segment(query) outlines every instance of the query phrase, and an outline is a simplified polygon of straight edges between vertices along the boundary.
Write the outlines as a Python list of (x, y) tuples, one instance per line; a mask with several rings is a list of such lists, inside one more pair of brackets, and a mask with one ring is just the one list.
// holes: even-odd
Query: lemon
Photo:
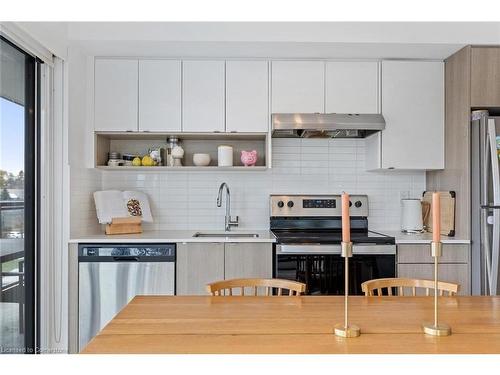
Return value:
[(145, 155), (142, 159), (142, 165), (145, 166), (154, 166), (154, 161), (149, 155)]
[(139, 157), (135, 157), (132, 162), (132, 165), (135, 166), (140, 166), (142, 165), (141, 158)]

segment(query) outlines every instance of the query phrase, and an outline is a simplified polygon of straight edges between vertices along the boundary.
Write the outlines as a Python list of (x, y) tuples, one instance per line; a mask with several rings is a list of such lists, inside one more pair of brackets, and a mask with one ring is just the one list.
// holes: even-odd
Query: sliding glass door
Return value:
[(38, 64), (35, 58), (0, 36), (0, 258), (1, 285), (0, 300), (0, 353), (34, 353), (36, 346), (36, 264), (37, 210), (36, 165), (38, 148), (37, 141), (37, 75)]

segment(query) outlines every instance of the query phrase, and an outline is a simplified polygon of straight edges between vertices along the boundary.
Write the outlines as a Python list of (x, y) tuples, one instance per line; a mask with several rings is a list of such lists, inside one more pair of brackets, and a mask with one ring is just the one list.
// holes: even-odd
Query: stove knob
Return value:
[(352, 201), (349, 201), (349, 207), (352, 207)]
[(277, 204), (279, 208), (285, 207), (284, 206), (284, 202), (283, 201), (279, 201)]
[(290, 208), (292, 208), (294, 205), (293, 201), (288, 201), (287, 206)]
[(355, 207), (358, 208), (360, 208), (362, 206), (362, 202), (360, 201), (356, 201), (355, 203)]

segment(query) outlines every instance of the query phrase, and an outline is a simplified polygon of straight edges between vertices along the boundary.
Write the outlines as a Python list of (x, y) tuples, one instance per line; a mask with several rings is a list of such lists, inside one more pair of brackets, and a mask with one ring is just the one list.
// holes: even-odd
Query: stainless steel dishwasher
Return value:
[(145, 244), (141, 246), (106, 244), (79, 244), (79, 351), (136, 295), (175, 295), (175, 266), (176, 244)]

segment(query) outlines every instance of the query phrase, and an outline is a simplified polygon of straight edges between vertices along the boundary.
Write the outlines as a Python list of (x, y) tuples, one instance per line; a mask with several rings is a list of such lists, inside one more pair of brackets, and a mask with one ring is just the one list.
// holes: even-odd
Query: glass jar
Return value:
[(165, 166), (174, 166), (175, 162), (174, 158), (172, 156), (172, 151), (176, 146), (180, 146), (180, 142), (178, 137), (176, 136), (171, 136), (167, 139), (166, 158), (164, 162), (165, 162)]

